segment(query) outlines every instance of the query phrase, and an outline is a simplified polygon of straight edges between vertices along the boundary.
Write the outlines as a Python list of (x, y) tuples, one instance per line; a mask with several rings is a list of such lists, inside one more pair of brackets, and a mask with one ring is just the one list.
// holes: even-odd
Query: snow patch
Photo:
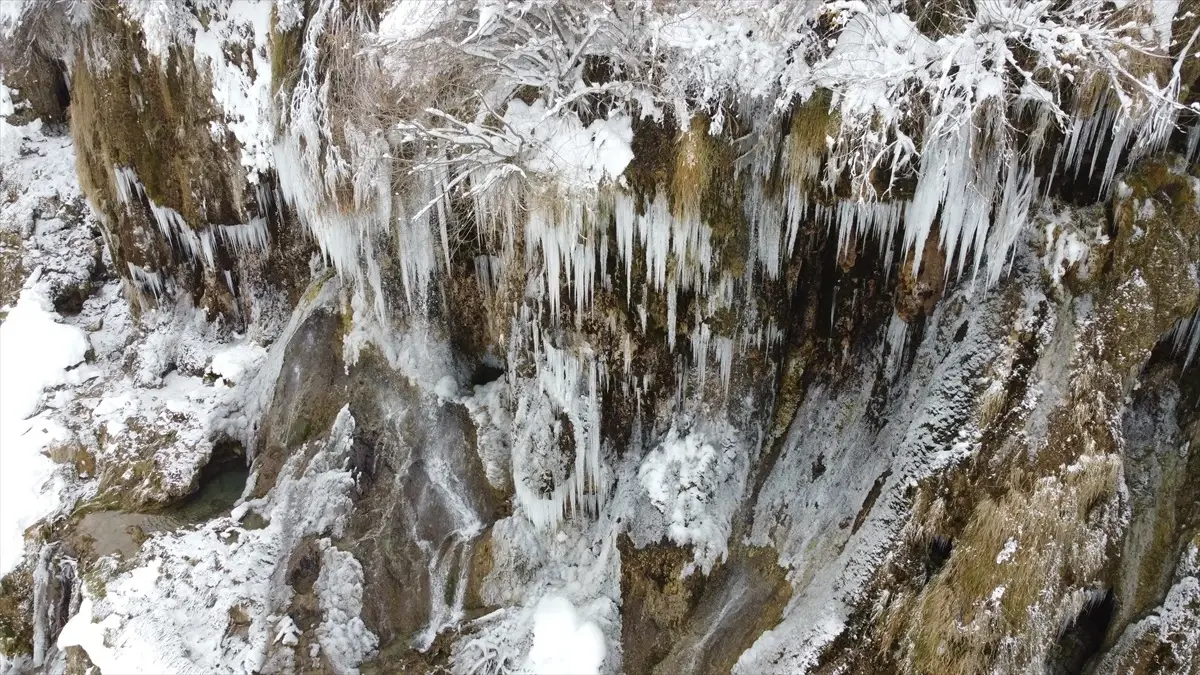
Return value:
[(639, 479), (653, 505), (667, 518), (667, 533), (671, 540), (682, 546), (694, 546), (694, 561), (707, 575), (715, 562), (726, 558), (733, 511), (745, 486), (747, 463), (745, 450), (734, 443), (732, 434), (711, 441), (706, 433), (696, 430), (682, 437), (673, 426), (660, 446), (646, 456), (639, 471)]
[(595, 624), (581, 617), (572, 603), (563, 597), (553, 595), (545, 597), (539, 602), (535, 611), (533, 627), (533, 644), (529, 654), (526, 672), (536, 675), (598, 675), (606, 653), (606, 648), (603, 633)]
[(214, 354), (208, 370), (231, 384), (241, 381), (245, 373), (255, 371), (265, 361), (267, 354), (266, 349), (256, 343), (248, 342), (224, 349)]
[(0, 577), (18, 565), (24, 551), (24, 530), (58, 508), (62, 480), (55, 478), (56, 466), (42, 451), (55, 444), (69, 441), (72, 434), (64, 427), (44, 414), (28, 420), (37, 409), (45, 389), (78, 380), (80, 374), (67, 371), (82, 362), (89, 346), (86, 335), (78, 328), (58, 322), (49, 302), (34, 290), (26, 289), (0, 325), (0, 514)]

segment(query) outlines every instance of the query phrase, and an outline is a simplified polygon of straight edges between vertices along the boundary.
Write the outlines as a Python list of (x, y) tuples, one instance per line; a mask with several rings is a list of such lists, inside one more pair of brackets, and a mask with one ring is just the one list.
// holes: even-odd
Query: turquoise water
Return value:
[(249, 475), (249, 468), (240, 459), (222, 464), (211, 476), (202, 477), (200, 487), (197, 491), (180, 502), (164, 510), (163, 515), (182, 524), (198, 524), (229, 513), (235, 503), (241, 496)]

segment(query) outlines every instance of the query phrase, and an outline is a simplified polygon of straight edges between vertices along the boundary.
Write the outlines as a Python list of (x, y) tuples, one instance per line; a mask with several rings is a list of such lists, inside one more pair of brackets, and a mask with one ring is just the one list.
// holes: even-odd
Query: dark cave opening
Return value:
[(505, 370), (497, 364), (485, 360), (476, 368), (472, 374), (470, 382), (472, 386), (479, 386), (488, 384), (499, 379), (505, 374)]
[(926, 583), (945, 566), (953, 551), (953, 541), (950, 537), (941, 535), (934, 535), (930, 540), (927, 548), (924, 563)]
[(1046, 672), (1055, 675), (1074, 675), (1083, 673), (1090, 659), (1098, 653), (1102, 647), (1116, 608), (1116, 599), (1111, 589), (1092, 589), (1078, 614), (1060, 630), (1060, 634), (1047, 659)]
[(54, 98), (60, 110), (67, 112), (71, 103), (71, 96), (66, 64), (60, 60), (52, 60), (51, 65), (53, 79), (52, 83)]

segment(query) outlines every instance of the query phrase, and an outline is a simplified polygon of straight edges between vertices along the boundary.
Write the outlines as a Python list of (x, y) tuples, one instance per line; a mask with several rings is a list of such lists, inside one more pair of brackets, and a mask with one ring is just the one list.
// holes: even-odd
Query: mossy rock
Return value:
[(274, 96), (289, 95), (299, 76), (302, 56), (301, 43), (307, 18), (299, 25), (287, 31), (279, 30), (277, 8), (272, 7), (270, 21), (270, 38), (271, 90)]
[[(246, 181), (233, 132), (217, 133), (225, 119), (213, 100), (211, 76), (189, 51), (174, 46), (162, 60), (147, 53), (143, 32), (116, 7), (96, 13), (85, 32), (89, 48), (75, 54), (72, 69), (70, 127), (76, 150), (76, 166), (82, 191), (102, 217), (116, 272), (128, 278), (128, 263), (171, 278), (192, 295), (196, 305), (214, 314), (236, 314), (226, 282), (207, 272), (168, 236), (160, 231), (148, 205), (137, 194), (128, 206), (122, 202), (114, 169), (132, 169), (152, 204), (176, 211), (193, 232), (217, 223), (227, 225), (248, 222)], [(139, 304), (153, 303), (154, 297), (138, 297)], [(218, 246), (217, 257), (226, 255)]]
[[(6, 62), (5, 85), (15, 91), (14, 99), (17, 109), (6, 121), (15, 126), (23, 125), (38, 119), (55, 128), (61, 128), (68, 120), (68, 108), (71, 98), (66, 75), (61, 62), (44, 54), (39, 45), (33, 45)], [(20, 40), (20, 29), (14, 42)], [(31, 44), (32, 40), (26, 39), (24, 44)]]
[(704, 587), (705, 577), (695, 574), (685, 578), (682, 573), (692, 559), (691, 549), (663, 544), (637, 548), (627, 535), (620, 534), (617, 541), (621, 556), (622, 642), (623, 664), (627, 672), (648, 672), (668, 655), (670, 648), (681, 636), (684, 622), (697, 605)]
[(31, 655), (33, 650), (33, 626), (32, 621), (33, 573), (27, 561), (0, 579), (0, 650), (9, 657)]
[(1145, 161), (1126, 175), (1125, 182), (1130, 189), (1126, 195), (1119, 194), (1113, 200), (1111, 241), (1096, 290), (1107, 360), (1113, 364), (1117, 373), (1127, 375), (1144, 360), (1153, 346), (1178, 318), (1193, 312), (1200, 294), (1188, 271), (1200, 258), (1200, 219), (1191, 178), (1173, 170), (1166, 160)]
[(0, 230), (0, 307), (15, 304), (26, 276), (21, 257), (22, 242), (19, 232), (4, 230)]

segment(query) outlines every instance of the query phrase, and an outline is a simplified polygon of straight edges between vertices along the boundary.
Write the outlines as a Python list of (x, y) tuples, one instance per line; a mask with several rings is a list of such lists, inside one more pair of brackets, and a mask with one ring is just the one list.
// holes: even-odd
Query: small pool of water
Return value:
[(240, 460), (225, 462), (210, 473), (206, 470), (206, 476), (202, 475), (199, 489), (191, 495), (164, 510), (163, 515), (184, 524), (198, 524), (229, 513), (242, 494), (249, 476), (249, 467)]
[(153, 533), (171, 531), (190, 525), (198, 525), (229, 513), (244, 490), (249, 474), (249, 468), (240, 460), (226, 462), (205, 471), (201, 478), (200, 488), (196, 492), (177, 503), (157, 512), (147, 513), (110, 510), (87, 513), (76, 526), (75, 535), (92, 548), (95, 555), (102, 556), (118, 553), (127, 559), (136, 554), (145, 538)]

